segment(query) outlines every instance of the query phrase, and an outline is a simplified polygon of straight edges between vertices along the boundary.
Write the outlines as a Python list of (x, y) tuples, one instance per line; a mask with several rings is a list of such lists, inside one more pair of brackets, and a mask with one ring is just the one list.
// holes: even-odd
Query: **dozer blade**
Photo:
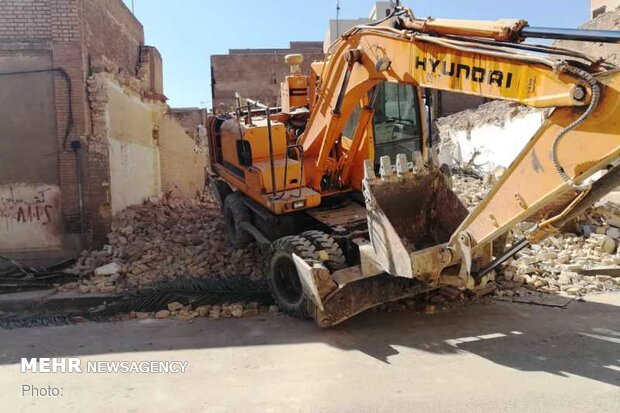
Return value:
[(435, 166), (423, 167), (420, 155), (416, 156), (415, 166), (407, 163), (405, 155), (398, 155), (396, 169), (393, 170), (389, 157), (381, 157), (381, 177), (376, 177), (368, 164), (363, 185), (366, 204), (369, 234), (376, 260), (385, 272), (397, 277), (416, 278), (421, 275), (421, 271), (413, 262), (412, 254), (447, 242), (469, 213), (467, 209), (452, 190), (450, 179)]

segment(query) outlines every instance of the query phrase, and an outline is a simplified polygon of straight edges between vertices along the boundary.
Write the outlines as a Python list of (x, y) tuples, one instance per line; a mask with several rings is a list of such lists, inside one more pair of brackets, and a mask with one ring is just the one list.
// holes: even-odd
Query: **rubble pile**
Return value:
[(116, 216), (106, 245), (100, 250), (83, 252), (74, 269), (81, 277), (81, 281), (60, 287), (68, 290), (77, 288), (82, 292), (119, 292), (181, 277), (230, 276), (246, 276), (257, 279), (261, 276), (262, 260), (260, 253), (255, 247), (237, 250), (228, 246), (221, 210), (212, 199), (174, 200), (153, 200), (143, 205), (129, 207)]
[(549, 238), (520, 252), (512, 262), (504, 268), (503, 277), (506, 281), (532, 286), (544, 292), (564, 292), (570, 295), (583, 295), (590, 293), (616, 290), (620, 289), (620, 279), (605, 274), (585, 275), (581, 273), (586, 270), (620, 265), (620, 255), (616, 254), (617, 240), (602, 234), (591, 234), (588, 238), (573, 234), (560, 234)]
[(254, 316), (267, 313), (274, 315), (279, 313), (279, 308), (274, 305), (268, 307), (260, 306), (257, 302), (249, 303), (236, 303), (221, 305), (206, 305), (195, 307), (195, 308), (190, 305), (184, 305), (178, 302), (173, 302), (168, 304), (165, 308), (155, 312), (138, 312), (134, 311), (127, 314), (122, 315), (120, 319), (149, 319), (147, 318), (164, 319), (191, 320), (200, 317), (204, 317), (212, 319), (229, 318), (238, 318)]
[[(508, 282), (499, 284), (509, 291), (499, 291), (499, 295), (510, 295), (512, 288), (526, 285), (544, 292), (560, 293), (579, 296), (594, 292), (620, 290), (620, 278), (602, 274), (595, 274), (597, 268), (620, 266), (620, 253), (617, 253), (617, 246), (620, 236), (620, 206), (612, 203), (607, 203), (595, 207), (579, 221), (575, 229), (577, 233), (560, 233), (546, 239), (519, 252), (499, 273), (499, 279)], [(469, 176), (453, 175), (453, 190), (470, 210), (476, 206), (490, 190), (494, 179), (484, 180)], [(514, 240), (521, 239), (528, 224), (524, 223), (514, 228), (510, 237)]]
[(488, 125), (503, 126), (510, 120), (515, 118), (522, 117), (530, 113), (534, 113), (547, 112), (547, 110), (534, 108), (507, 101), (496, 100), (483, 104), (474, 109), (468, 109), (437, 119), (436, 124), (441, 137), (442, 142), (449, 137), (451, 132), (463, 130), (468, 131), (477, 126), (484, 125)]
[(467, 208), (471, 211), (480, 203), (491, 189), (491, 185), (490, 185), (481, 179), (473, 176), (456, 174), (452, 176), (452, 188), (453, 190)]

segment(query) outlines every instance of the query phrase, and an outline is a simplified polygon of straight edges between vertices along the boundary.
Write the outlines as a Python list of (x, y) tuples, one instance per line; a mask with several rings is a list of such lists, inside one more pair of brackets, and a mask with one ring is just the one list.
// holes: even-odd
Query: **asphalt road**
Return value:
[[(0, 410), (14, 412), (243, 412), (479, 412), (483, 411), (572, 412), (619, 412), (620, 404), (620, 294), (597, 297), (598, 302), (572, 302), (567, 309), (495, 302), (455, 307), (429, 315), (407, 310), (395, 313), (368, 313), (331, 330), (320, 330), (311, 323), (274, 315), (245, 319), (177, 321), (141, 320), (46, 328), (0, 330)], [(83, 366), (90, 361), (187, 361), (186, 373), (20, 373), (21, 357), (79, 357)], [(59, 397), (33, 397), (33, 389), (23, 393), (24, 387), (61, 389)]]

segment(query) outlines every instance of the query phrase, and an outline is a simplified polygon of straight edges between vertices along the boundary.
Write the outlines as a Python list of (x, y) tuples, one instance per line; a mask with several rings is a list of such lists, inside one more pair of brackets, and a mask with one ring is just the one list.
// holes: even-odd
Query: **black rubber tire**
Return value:
[(213, 197), (220, 206), (223, 212), (224, 210), (224, 206), (225, 200), (229, 195), (233, 193), (233, 191), (227, 183), (220, 179), (212, 178), (210, 184), (210, 190)]
[(320, 251), (325, 251), (328, 255), (329, 258), (322, 263), (331, 271), (334, 271), (346, 268), (347, 264), (346, 258), (342, 250), (336, 241), (328, 234), (324, 232), (316, 230), (310, 230), (300, 234), (300, 236), (310, 241), (315, 248), (317, 253), (317, 257), (321, 260)]
[(310, 241), (305, 238), (298, 236), (286, 236), (277, 240), (272, 243), (272, 253), (268, 264), (267, 275), (273, 295), (281, 310), (288, 314), (299, 318), (306, 319), (310, 317), (311, 311), (313, 304), (305, 295), (297, 272), (292, 254), (295, 254), (310, 263), (317, 260), (316, 250)]
[(251, 222), (251, 214), (249, 208), (242, 202), (240, 193), (232, 193), (225, 198), (224, 205), (224, 220), (229, 242), (231, 246), (238, 249), (245, 248), (252, 242), (253, 238), (249, 233), (239, 230), (239, 225), (243, 222)]

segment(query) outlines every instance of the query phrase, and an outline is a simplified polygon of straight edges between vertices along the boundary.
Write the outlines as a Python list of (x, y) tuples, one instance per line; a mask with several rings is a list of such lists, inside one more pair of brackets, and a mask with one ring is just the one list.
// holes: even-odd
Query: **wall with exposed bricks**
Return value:
[[(163, 93), (161, 58), (155, 48), (145, 47), (143, 27), (121, 0), (1, 0), (0, 5), (0, 73), (39, 69), (63, 69), (37, 74), (18, 74), (0, 77), (0, 227), (0, 251), (68, 251), (68, 255), (89, 245), (105, 243), (114, 212), (151, 195), (161, 195), (161, 172), (159, 165), (158, 120), (168, 108)], [(47, 195), (50, 206), (39, 203), (41, 190)], [(107, 84), (103, 85), (93, 80), (97, 73), (105, 77)], [(134, 124), (136, 114), (142, 116), (142, 129)], [(144, 191), (130, 191), (130, 184), (141, 188), (145, 182)], [(78, 187), (82, 192), (83, 209), (79, 207)], [(125, 113), (128, 106), (134, 110)]]
[(205, 147), (198, 146), (194, 140), (179, 123), (172, 114), (166, 114), (162, 119), (159, 125), (159, 143), (162, 192), (167, 196), (190, 198), (195, 196), (204, 189), (207, 159)]

